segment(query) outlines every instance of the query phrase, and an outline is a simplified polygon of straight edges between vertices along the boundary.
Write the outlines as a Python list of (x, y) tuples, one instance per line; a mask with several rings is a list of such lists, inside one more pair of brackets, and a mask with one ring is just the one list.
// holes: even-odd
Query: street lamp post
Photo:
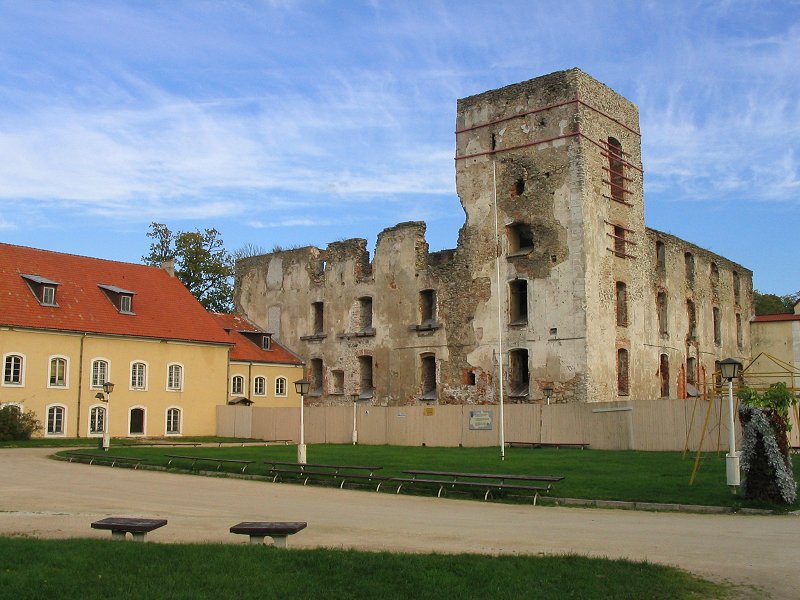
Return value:
[(310, 382), (304, 378), (294, 382), (295, 388), (301, 399), (300, 408), (300, 436), (297, 451), (297, 464), (306, 464), (306, 447), (304, 437), (304, 396), (309, 392)]
[(359, 399), (359, 394), (355, 393), (350, 395), (353, 403), (353, 420), (352, 443), (353, 445), (357, 445), (358, 441), (357, 422), (357, 403)]
[(735, 430), (733, 388), (733, 381), (737, 376), (742, 364), (734, 359), (729, 358), (720, 362), (720, 366), (721, 376), (728, 380), (729, 418), (729, 451), (726, 457), (726, 463), (727, 485), (733, 487), (735, 492), (735, 487), (740, 485), (740, 454), (736, 451)]
[(114, 387), (113, 383), (108, 381), (103, 383), (103, 391), (105, 394), (103, 400), (106, 404), (103, 427), (103, 450), (108, 452), (110, 445), (110, 397)]

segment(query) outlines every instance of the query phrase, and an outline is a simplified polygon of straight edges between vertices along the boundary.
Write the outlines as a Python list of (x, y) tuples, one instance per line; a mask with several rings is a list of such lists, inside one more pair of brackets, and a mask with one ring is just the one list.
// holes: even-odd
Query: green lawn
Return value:
[[(693, 466), (694, 454), (684, 458), (677, 452), (604, 451), (600, 450), (510, 448), (506, 450), (506, 460), (501, 462), (498, 448), (461, 448), (331, 445), (310, 445), (308, 449), (308, 463), (315, 463), (383, 466), (382, 475), (400, 475), (404, 469), (416, 469), (486, 473), (509, 473), (565, 476), (564, 480), (555, 484), (551, 495), (560, 497), (701, 505), (787, 509), (800, 509), (800, 501), (791, 507), (776, 507), (744, 501), (730, 492), (726, 485), (724, 453), (705, 453), (695, 483), (690, 487), (689, 481)], [(266, 459), (296, 461), (296, 446), (265, 446), (210, 448), (168, 447), (140, 448), (112, 446), (111, 455), (145, 457), (150, 465), (167, 465), (167, 454), (213, 456), (258, 461), (246, 470), (250, 474), (266, 474), (266, 466), (262, 464)]]
[(502, 599), (517, 600), (534, 597), (541, 600), (566, 598), (658, 600), (727, 598), (731, 589), (701, 580), (679, 570), (647, 563), (568, 556), (502, 556), (375, 553), (333, 550), (279, 550), (268, 546), (143, 544), (105, 540), (38, 540), (0, 537), (0, 596), (17, 600), (49, 598), (68, 600), (158, 599), (193, 600), (228, 598), (247, 600), (306, 598), (365, 599)]

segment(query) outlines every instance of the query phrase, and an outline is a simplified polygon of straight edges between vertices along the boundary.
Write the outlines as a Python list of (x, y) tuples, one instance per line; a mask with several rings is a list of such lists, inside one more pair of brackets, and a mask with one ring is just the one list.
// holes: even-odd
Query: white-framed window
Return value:
[(106, 407), (102, 405), (95, 405), (90, 407), (89, 416), (89, 436), (97, 437), (102, 435), (104, 431), (106, 414)]
[(183, 384), (183, 365), (176, 363), (168, 364), (167, 377), (167, 390), (172, 391), (181, 391)]
[(266, 395), (266, 377), (259, 376), (254, 379), (253, 386), (253, 391), (254, 395), (261, 396)]
[(109, 361), (103, 358), (95, 358), (91, 364), (91, 388), (96, 389), (101, 389), (106, 381), (109, 381), (110, 371), (110, 365)]
[(180, 408), (176, 407), (169, 407), (166, 412), (166, 427), (165, 431), (166, 435), (181, 435), (182, 419), (182, 412)]
[(46, 428), (45, 431), (47, 436), (65, 436), (66, 432), (66, 407), (63, 405), (49, 405), (46, 412), (47, 416)]
[(262, 349), (265, 350), (270, 350), (271, 348), (271, 337), (265, 334), (262, 338)]
[(132, 313), (132, 297), (127, 295), (120, 295), (120, 313)]
[(130, 390), (147, 390), (147, 364), (142, 361), (135, 361), (131, 363), (130, 386)]
[(42, 291), (42, 304), (48, 306), (56, 306), (55, 298), (56, 292), (56, 288), (53, 286), (43, 286)]
[(244, 377), (241, 375), (234, 375), (231, 380), (231, 395), (240, 395), (244, 393)]
[(24, 375), (25, 359), (23, 354), (9, 353), (4, 355), (4, 360), (3, 385), (10, 386), (24, 386)]
[(142, 406), (137, 406), (130, 408), (129, 412), (128, 427), (129, 435), (134, 436), (142, 436), (146, 434), (146, 408)]
[(68, 358), (61, 356), (51, 356), (49, 362), (49, 368), (48, 383), (47, 387), (54, 388), (66, 388), (68, 383), (67, 379), (68, 373)]
[(275, 395), (278, 396), (285, 397), (287, 394), (287, 381), (285, 377), (278, 377), (275, 381)]

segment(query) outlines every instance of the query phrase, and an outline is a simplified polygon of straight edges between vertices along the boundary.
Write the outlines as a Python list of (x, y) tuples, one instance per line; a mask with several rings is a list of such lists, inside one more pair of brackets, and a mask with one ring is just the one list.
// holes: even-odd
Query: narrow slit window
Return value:
[(621, 395), (628, 395), (629, 391), (629, 357), (627, 349), (619, 349), (617, 352), (617, 372), (618, 394)]
[(721, 345), (722, 341), (721, 324), (721, 318), (720, 309), (717, 307), (713, 307), (712, 310), (713, 327), (714, 343), (717, 345)]
[(656, 241), (656, 267), (659, 274), (665, 274), (666, 270), (666, 251), (665, 244), (660, 241)]
[(613, 199), (620, 202), (625, 202), (625, 165), (623, 157), (623, 152), (621, 143), (613, 137), (608, 137), (608, 147), (609, 175), (612, 200)]
[(514, 325), (524, 324), (528, 322), (528, 284), (527, 280), (514, 280), (509, 283), (509, 301), (510, 305), (509, 324)]
[(360, 398), (365, 399), (372, 398), (374, 393), (373, 378), (373, 365), (371, 356), (361, 356), (359, 359), (359, 377), (360, 381), (359, 394)]
[(623, 227), (619, 226), (614, 226), (614, 251), (617, 256), (622, 257), (626, 256), (626, 231)]
[(310, 360), (311, 372), (310, 395), (315, 396), (320, 396), (323, 392), (323, 361), (319, 358), (315, 358)]
[(688, 338), (691, 340), (696, 340), (697, 336), (697, 325), (695, 303), (691, 300), (687, 300), (686, 306), (687, 310), (688, 328)]
[(421, 400), (437, 400), (436, 362), (434, 355), (424, 355), (421, 361), (421, 371), (422, 391)]
[(667, 294), (663, 291), (657, 293), (657, 309), (659, 333), (661, 335), (668, 335), (668, 301)]
[(419, 297), (420, 321), (422, 325), (432, 325), (435, 323), (436, 315), (436, 294), (435, 290), (430, 289), (426, 290), (422, 290)]
[(318, 335), (322, 334), (324, 330), (324, 303), (320, 301), (312, 303), (313, 329), (313, 334)]
[(509, 372), (510, 394), (512, 397), (527, 398), (529, 394), (530, 381), (529, 370), (529, 355), (527, 349), (514, 349), (509, 354)]
[(616, 324), (620, 327), (627, 327), (628, 321), (627, 285), (623, 282), (616, 282)]
[(684, 254), (685, 262), (685, 274), (686, 280), (689, 284), (693, 284), (695, 279), (695, 264), (694, 255), (688, 252)]

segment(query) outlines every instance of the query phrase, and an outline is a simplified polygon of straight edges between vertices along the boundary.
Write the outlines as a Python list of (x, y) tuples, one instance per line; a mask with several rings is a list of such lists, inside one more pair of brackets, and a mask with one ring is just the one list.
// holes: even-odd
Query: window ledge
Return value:
[(506, 254), (508, 259), (519, 257), (525, 257), (533, 253), (534, 249), (533, 247), (525, 247), (518, 250), (514, 252)]
[(508, 327), (511, 328), (523, 328), (528, 326), (528, 320), (526, 319), (524, 320), (519, 320), (513, 321), (508, 323)]
[(426, 323), (410, 325), (409, 327), (409, 331), (426, 332), (431, 332), (442, 328), (442, 324), (437, 322), (424, 322)]
[(322, 341), (327, 338), (326, 334), (317, 333), (312, 335), (306, 336), (301, 336), (300, 339), (302, 341), (315, 342)]
[(344, 332), (337, 334), (337, 339), (349, 339), (356, 338), (375, 337), (376, 333), (375, 329), (370, 327), (360, 331), (354, 332)]

